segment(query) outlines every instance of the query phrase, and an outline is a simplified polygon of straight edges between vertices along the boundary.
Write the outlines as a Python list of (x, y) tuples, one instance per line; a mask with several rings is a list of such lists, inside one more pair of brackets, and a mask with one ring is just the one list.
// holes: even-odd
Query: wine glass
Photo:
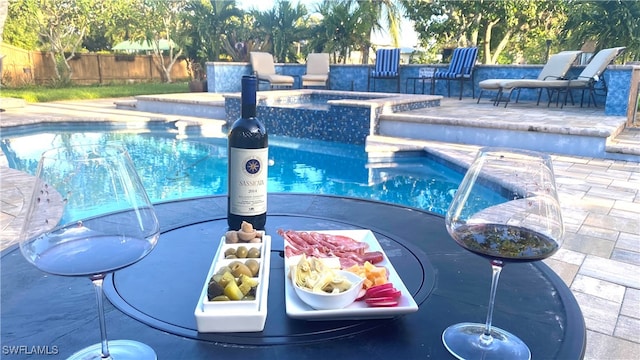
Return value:
[[(531, 151), (488, 147), (480, 150), (464, 177), (446, 214), (446, 228), (454, 240), (462, 247), (490, 260), (493, 272), (486, 324), (464, 323), (452, 325), (443, 332), (442, 341), (449, 352), (459, 359), (481, 358), (486, 359), (531, 359), (531, 353), (526, 344), (516, 336), (491, 324), (498, 280), (503, 266), (510, 262), (531, 262), (551, 256), (561, 246), (564, 230), (560, 207), (557, 195), (551, 159), (548, 155)], [(488, 197), (487, 193), (497, 192), (503, 195), (500, 199)]]
[(49, 150), (43, 153), (38, 166), (34, 188), (21, 235), (20, 248), (25, 258), (39, 269), (47, 273), (64, 276), (87, 277), (93, 282), (98, 306), (102, 342), (76, 352), (68, 359), (156, 359), (156, 354), (149, 346), (135, 341), (121, 340), (107, 342), (103, 303), (103, 292), (102, 283), (106, 274), (133, 264), (148, 254), (156, 245), (159, 234), (159, 224), (153, 208), (126, 150), (116, 144), (70, 145)]

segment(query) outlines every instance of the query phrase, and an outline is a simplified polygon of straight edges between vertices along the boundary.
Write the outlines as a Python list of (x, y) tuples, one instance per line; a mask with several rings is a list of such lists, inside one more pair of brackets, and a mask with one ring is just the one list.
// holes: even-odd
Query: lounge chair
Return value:
[[(606, 83), (603, 74), (608, 66), (621, 54), (622, 54), (627, 47), (616, 47), (601, 50), (594, 56), (580, 74), (574, 78), (570, 78), (567, 82), (563, 104), (566, 104), (567, 94), (571, 95), (571, 90), (582, 90), (581, 101), (580, 106), (583, 107), (584, 96), (584, 92), (588, 90), (589, 96), (589, 104), (593, 101), (595, 107), (597, 107), (596, 96), (597, 91), (602, 91), (602, 95), (606, 95), (608, 91)], [(555, 88), (555, 86), (547, 90), (558, 92), (558, 96), (564, 90)], [(602, 84), (598, 87), (595, 85)]]
[(462, 100), (463, 86), (464, 81), (470, 81), (472, 85), (472, 95), (475, 99), (475, 86), (473, 86), (473, 73), (478, 53), (477, 47), (472, 47), (468, 48), (458, 48), (454, 49), (451, 61), (447, 70), (437, 70), (434, 75), (434, 81), (443, 80), (447, 81), (448, 96), (451, 97), (451, 81), (459, 81), (460, 85), (460, 92), (459, 99)]
[(330, 65), (329, 53), (310, 53), (307, 58), (306, 72), (307, 73), (301, 76), (301, 84), (302, 88), (311, 87), (321, 87), (328, 88)]
[(397, 88), (396, 92), (399, 92), (400, 88), (399, 61), (400, 63), (400, 49), (396, 48), (394, 49), (380, 49), (376, 51), (376, 57), (374, 70), (369, 75), (367, 89), (369, 89), (371, 79), (373, 79), (373, 91), (375, 91), (375, 85), (376, 79), (395, 79), (397, 83)]
[[(478, 82), (481, 89), (477, 103), (479, 103), (484, 91), (496, 91), (497, 95), (494, 101), (494, 105), (498, 105), (503, 100), (502, 96), (506, 89), (508, 92), (508, 96), (505, 100), (507, 104), (511, 99), (514, 90), (517, 90), (516, 104), (519, 98), (521, 89), (526, 88), (530, 80), (548, 81), (551, 80), (566, 79), (566, 76), (571, 66), (582, 51), (564, 51), (550, 56), (547, 62), (542, 69), (536, 79), (489, 79)], [(542, 91), (543, 90), (539, 82), (534, 82), (535, 86), (538, 90), (537, 104), (539, 104)], [(503, 84), (507, 84), (508, 88), (503, 88)]]
[(267, 82), (272, 90), (275, 87), (286, 87), (290, 88), (293, 87), (294, 81), (294, 77), (285, 75), (280, 75), (276, 73), (272, 54), (264, 52), (250, 52), (250, 62), (254, 73), (257, 77), (259, 82)]
[[(589, 102), (593, 101), (595, 106), (597, 107), (595, 95), (597, 83), (601, 83), (606, 94), (606, 84), (602, 76), (608, 65), (626, 48), (622, 47), (616, 47), (601, 50), (592, 58), (588, 64), (577, 77), (568, 79), (552, 80), (517, 80), (507, 81), (500, 84), (502, 89), (527, 88), (540, 88), (548, 91), (548, 107), (550, 104), (555, 93), (556, 95), (556, 102), (560, 102), (560, 95), (564, 92), (564, 97), (562, 101), (562, 107), (567, 103), (567, 96), (571, 96), (571, 90), (582, 90), (584, 96), (584, 91), (589, 91)], [(581, 99), (581, 106), (584, 104)]]

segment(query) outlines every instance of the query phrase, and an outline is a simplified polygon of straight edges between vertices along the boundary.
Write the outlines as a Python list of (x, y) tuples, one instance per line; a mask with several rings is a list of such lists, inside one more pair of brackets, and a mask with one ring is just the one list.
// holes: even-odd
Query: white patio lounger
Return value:
[(280, 75), (276, 73), (272, 54), (264, 52), (250, 52), (250, 61), (253, 71), (256, 75), (259, 82), (269, 82), (270, 88), (277, 87), (286, 87), (291, 88), (294, 83), (294, 77), (285, 75)]
[[(502, 84), (508, 84), (509, 88), (509, 96), (506, 100), (507, 104), (510, 100), (513, 88), (518, 90), (516, 101), (518, 101), (520, 88), (526, 88), (527, 81), (547, 81), (560, 79), (564, 79), (571, 66), (582, 51), (564, 51), (550, 56), (547, 62), (536, 79), (489, 79), (478, 82), (481, 90), (477, 103), (479, 103), (481, 97), (484, 91), (497, 91), (497, 96), (494, 101), (494, 105), (498, 105), (501, 100), (502, 95), (504, 91)], [(537, 104), (539, 104), (542, 90), (538, 85), (533, 88), (538, 88), (538, 95)]]
[[(591, 59), (589, 63), (577, 77), (563, 80), (550, 80), (546, 81), (540, 80), (515, 80), (502, 82), (500, 85), (503, 90), (511, 90), (521, 88), (538, 88), (547, 90), (549, 99), (548, 106), (550, 105), (554, 93), (557, 93), (556, 103), (559, 103), (560, 94), (564, 92), (564, 97), (562, 101), (562, 107), (566, 104), (568, 94), (572, 98), (571, 90), (582, 90), (584, 95), (585, 90), (589, 90), (589, 102), (593, 101), (595, 106), (597, 107), (595, 95), (595, 84), (601, 82), (602, 86), (606, 94), (607, 88), (602, 75), (608, 66), (626, 47), (616, 47), (601, 50)], [(581, 101), (581, 107), (583, 104), (583, 95)]]
[(310, 53), (307, 58), (306, 73), (301, 76), (301, 84), (302, 88), (311, 87), (321, 87), (328, 88), (330, 65), (330, 58), (328, 53)]

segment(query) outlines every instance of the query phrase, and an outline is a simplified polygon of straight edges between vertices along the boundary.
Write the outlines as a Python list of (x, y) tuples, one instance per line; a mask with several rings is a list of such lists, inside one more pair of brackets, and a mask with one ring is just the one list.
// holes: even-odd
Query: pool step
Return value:
[(139, 111), (148, 112), (206, 118), (213, 119), (225, 119), (224, 99), (222, 94), (208, 93), (185, 93), (181, 94), (151, 95), (136, 96), (134, 108)]
[(606, 145), (606, 151), (609, 153), (615, 153), (635, 155), (640, 158), (640, 147), (638, 147), (638, 143), (640, 143), (640, 128), (636, 127), (627, 127), (614, 137), (609, 140)]
[(598, 109), (558, 109), (523, 105), (519, 108), (499, 109), (489, 104), (477, 104), (463, 101), (451, 106), (450, 102), (441, 107), (417, 110), (394, 114), (381, 115), (379, 135), (403, 138), (482, 146), (497, 146), (521, 148), (558, 154), (640, 162), (640, 150), (637, 145), (640, 138), (640, 131), (625, 128), (627, 118), (620, 116), (607, 116)]

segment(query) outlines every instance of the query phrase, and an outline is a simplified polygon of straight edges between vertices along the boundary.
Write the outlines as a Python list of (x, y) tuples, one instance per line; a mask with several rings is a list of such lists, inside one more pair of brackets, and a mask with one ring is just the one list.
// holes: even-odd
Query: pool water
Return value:
[[(441, 160), (419, 156), (384, 162), (370, 163), (363, 146), (316, 140), (269, 136), (269, 165), (268, 192), (328, 194), (375, 200), (413, 207), (441, 214), (445, 213), (463, 176), (462, 172), (448, 166)], [(39, 127), (27, 132), (21, 131), (14, 134), (3, 130), (0, 146), (7, 157), (9, 167), (35, 174), (40, 154), (48, 148), (63, 146), (73, 143), (90, 143), (116, 141), (123, 143), (128, 150), (153, 203), (209, 195), (224, 195), (227, 191), (227, 138), (201, 136), (197, 133), (178, 136), (175, 131), (166, 129), (141, 131), (107, 128), (80, 128), (56, 126), (56, 130)], [(494, 192), (487, 189), (487, 201), (502, 202), (502, 197)]]

